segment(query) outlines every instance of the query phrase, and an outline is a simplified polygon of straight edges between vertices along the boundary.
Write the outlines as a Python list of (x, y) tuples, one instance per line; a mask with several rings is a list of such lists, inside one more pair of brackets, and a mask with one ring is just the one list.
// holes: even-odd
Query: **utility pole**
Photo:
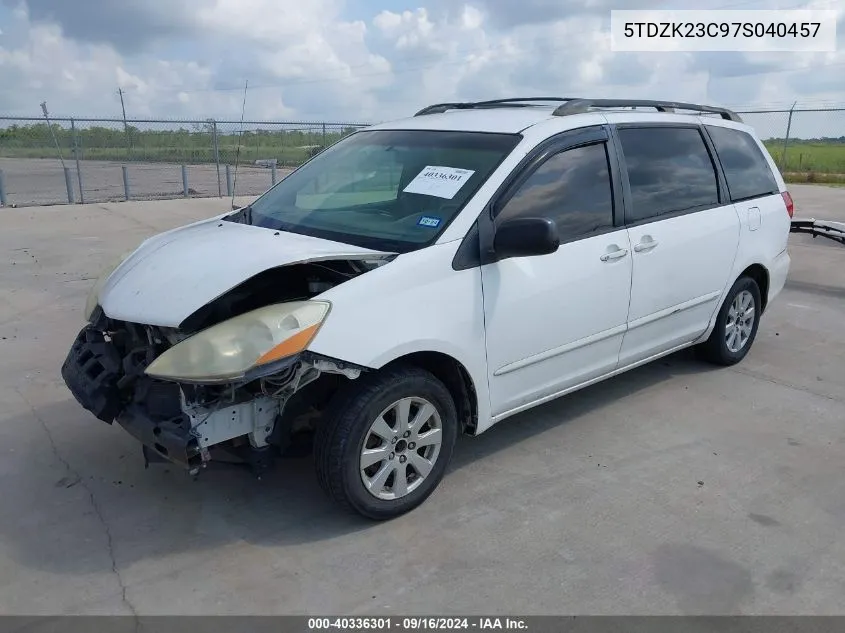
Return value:
[(46, 121), (55, 145), (63, 170), (66, 170), (66, 165), (65, 165), (60, 146), (51, 122), (49, 117), (49, 113), (47, 107), (46, 100), (40, 104), (44, 117)]
[(786, 172), (787, 150), (790, 138), (791, 126), (793, 117), (793, 113), (798, 101), (795, 101), (789, 111), (787, 124), (786, 133), (784, 140), (782, 156), (780, 169)]
[(121, 87), (119, 87), (118, 92), (120, 98), (122, 110), (125, 137), (127, 145), (127, 158), (131, 152), (131, 145), (128, 128), (125, 106), (123, 92)]
[(42, 101), (40, 105), (46, 122), (51, 133), (64, 174), (67, 193), (69, 203), (73, 205), (74, 201), (73, 188), (71, 178), (70, 171), (65, 164), (62, 154), (60, 145), (52, 125), (47, 107), (46, 101)]

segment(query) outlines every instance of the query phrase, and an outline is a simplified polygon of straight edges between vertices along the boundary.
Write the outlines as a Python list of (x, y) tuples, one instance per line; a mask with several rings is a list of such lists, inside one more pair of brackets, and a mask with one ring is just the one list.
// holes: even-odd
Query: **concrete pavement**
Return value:
[[(138, 445), (118, 428), (101, 423), (78, 406), (61, 381), (58, 369), (81, 323), (85, 294), (103, 265), (150, 234), (228, 209), (228, 200), (206, 199), (0, 210), (0, 402), (0, 612), (8, 614), (405, 614), (412, 613), (545, 614), (844, 613), (845, 585), (845, 247), (804, 236), (791, 237), (792, 271), (785, 291), (765, 315), (754, 348), (740, 366), (717, 370), (680, 353), (505, 421), (478, 438), (461, 438), (451, 470), (435, 494), (417, 512), (377, 525), (339, 512), (317, 487), (309, 459), (289, 460), (261, 483), (238, 471), (209, 471), (195, 481), (174, 467), (143, 468)], [(792, 186), (798, 215), (845, 220), (845, 189)]]

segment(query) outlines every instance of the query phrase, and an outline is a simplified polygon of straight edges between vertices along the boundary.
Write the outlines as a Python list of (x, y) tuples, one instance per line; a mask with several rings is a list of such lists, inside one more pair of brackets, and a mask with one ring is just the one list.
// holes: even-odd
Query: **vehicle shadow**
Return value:
[[(6, 499), (0, 522), (0, 536), (16, 560), (27, 567), (65, 574), (100, 572), (171, 554), (214, 550), (239, 541), (265, 547), (327, 542), (337, 537), (354, 538), (360, 548), (398, 530), (418, 529), (420, 517), (412, 513), (386, 523), (373, 522), (342, 511), (318, 488), (310, 457), (280, 460), (274, 470), (260, 481), (241, 469), (207, 469), (196, 480), (177, 467), (155, 464), (144, 470), (138, 445), (127, 434), (91, 419), (69, 398), (21, 415), (8, 423), (11, 429), (40, 420), (50, 431), (56, 458), (49, 468), (30, 460), (17, 462), (26, 465)], [(449, 471), (455, 472), (546, 431), (597, 410), (616, 399), (627, 397), (677, 376), (697, 374), (715, 369), (694, 359), (689, 351), (683, 351), (518, 415), (476, 437), (461, 437)], [(76, 432), (64, 430), (71, 420)], [(110, 557), (105, 555), (107, 541), (111, 543)]]
[(653, 362), (508, 418), (476, 437), (465, 437), (458, 443), (451, 467), (452, 472), (480, 460), (487, 459), (492, 455), (513, 445), (595, 411), (610, 403), (632, 395), (678, 376), (700, 374), (717, 371), (719, 367), (698, 360), (691, 349), (686, 349)]

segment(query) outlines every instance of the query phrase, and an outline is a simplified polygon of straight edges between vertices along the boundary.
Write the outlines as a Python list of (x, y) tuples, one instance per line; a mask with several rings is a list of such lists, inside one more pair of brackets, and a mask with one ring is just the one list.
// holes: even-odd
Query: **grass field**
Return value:
[[(194, 165), (215, 164), (215, 150), (212, 135), (206, 130), (199, 131), (182, 129), (166, 131), (130, 129), (128, 135), (121, 130), (95, 127), (78, 130), (75, 139), (68, 129), (53, 126), (65, 160), (72, 160), (77, 156), (83, 160), (154, 163), (159, 162)], [(231, 133), (217, 135), (216, 155), (221, 164), (234, 164), (236, 160), (246, 165), (261, 159), (276, 159), (279, 167), (295, 167), (321, 147), (335, 142), (354, 128), (338, 128), (328, 132), (259, 130), (245, 132), (239, 142), (237, 134)], [(833, 138), (818, 141), (790, 140), (785, 153), (782, 138), (765, 142), (788, 182), (825, 183), (845, 183), (845, 141)], [(0, 128), (0, 157), (28, 159), (57, 157), (56, 150), (50, 130), (45, 124)]]
[[(213, 149), (209, 148), (153, 146), (135, 146), (130, 152), (125, 148), (97, 147), (85, 148), (80, 154), (81, 160), (98, 160), (132, 162), (161, 162), (187, 164), (207, 164), (215, 162)], [(250, 163), (260, 159), (276, 159), (279, 166), (297, 166), (308, 158), (311, 148), (279, 145), (255, 147), (241, 146), (240, 151), (240, 163)], [(20, 148), (0, 148), (0, 157), (9, 158), (56, 158), (56, 148), (22, 147)], [(221, 163), (234, 163), (238, 155), (237, 146), (220, 145), (219, 152)], [(66, 160), (74, 159), (76, 155), (71, 152), (63, 155)]]
[(788, 181), (793, 182), (841, 183), (845, 182), (845, 143), (792, 141), (788, 146), (784, 155), (783, 141), (766, 143), (768, 149)]
[(355, 130), (350, 127), (335, 127), (326, 131), (302, 130), (248, 130), (241, 136), (230, 130), (222, 131), (215, 136), (207, 129), (140, 130), (132, 127), (127, 131), (96, 126), (72, 131), (55, 124), (52, 130), (45, 124), (0, 128), (0, 158), (57, 158), (57, 143), (65, 159), (141, 162), (170, 162), (180, 164), (202, 164), (215, 163), (218, 158), (221, 163), (234, 163), (237, 158), (246, 163), (261, 159), (276, 159), (279, 166), (295, 166), (302, 163), (319, 148), (333, 143)]

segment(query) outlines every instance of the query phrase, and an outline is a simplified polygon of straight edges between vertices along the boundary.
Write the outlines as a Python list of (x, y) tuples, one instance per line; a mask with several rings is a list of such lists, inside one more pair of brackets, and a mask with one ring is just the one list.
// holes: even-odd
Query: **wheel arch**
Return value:
[(725, 287), (717, 305), (711, 316), (710, 322), (706, 330), (695, 342), (700, 343), (708, 339), (716, 324), (717, 317), (725, 301), (727, 301), (729, 292), (737, 280), (745, 276), (752, 278), (760, 289), (762, 305), (760, 311), (761, 317), (768, 305), (768, 295), (770, 280), (770, 276), (768, 268), (759, 262), (754, 262), (746, 265), (740, 272), (730, 279)]
[(768, 269), (760, 263), (755, 263), (746, 267), (737, 277), (737, 279), (747, 276), (753, 279), (757, 284), (760, 290), (761, 298), (761, 304), (760, 314), (762, 315), (767, 309), (770, 278)]
[(404, 365), (412, 365), (428, 371), (441, 381), (450, 393), (457, 409), (462, 432), (471, 435), (475, 435), (478, 427), (478, 393), (470, 372), (461, 362), (446, 353), (434, 351), (418, 351), (405, 354), (396, 358), (385, 364), (382, 368), (394, 367)]

